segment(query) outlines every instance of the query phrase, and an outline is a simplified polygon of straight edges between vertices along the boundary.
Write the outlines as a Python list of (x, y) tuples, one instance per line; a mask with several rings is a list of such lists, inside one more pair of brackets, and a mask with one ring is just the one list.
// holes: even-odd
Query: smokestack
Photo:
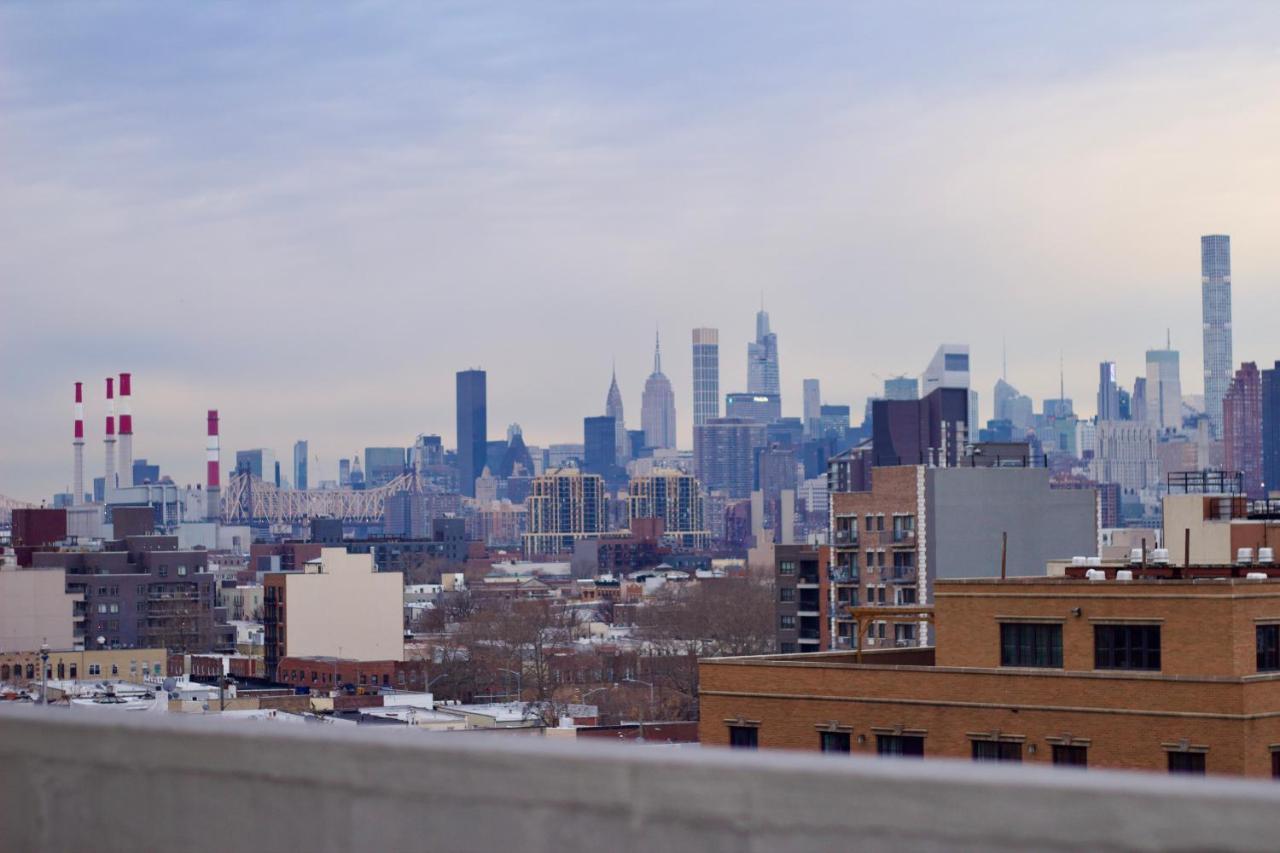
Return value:
[(120, 410), (119, 419), (119, 467), (120, 471), (119, 486), (125, 487), (134, 485), (132, 473), (133, 467), (133, 456), (132, 443), (133, 433), (131, 411), (131, 373), (120, 373), (119, 378)]
[(208, 410), (207, 417), (207, 466), (206, 489), (206, 520), (216, 521), (220, 519), (220, 476), (218, 410)]
[(115, 452), (116, 448), (115, 419), (114, 378), (109, 376), (106, 380), (106, 392), (107, 412), (105, 420), (105, 431), (104, 442), (105, 458), (104, 481), (104, 502), (116, 485), (116, 459)]
[(73, 448), (74, 452), (73, 485), (73, 494), (72, 505), (77, 506), (84, 504), (84, 461), (83, 457), (84, 439), (84, 411), (82, 382), (75, 382), (75, 411)]

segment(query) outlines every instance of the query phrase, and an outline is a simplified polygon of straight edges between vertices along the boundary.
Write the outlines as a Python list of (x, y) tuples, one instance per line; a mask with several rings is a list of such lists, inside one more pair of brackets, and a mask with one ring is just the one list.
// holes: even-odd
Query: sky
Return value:
[(691, 446), (690, 329), (710, 325), (721, 331), (721, 391), (745, 390), (747, 344), (762, 299), (778, 335), (785, 414), (800, 415), (802, 378), (819, 377), (825, 401), (861, 407), (889, 375), (919, 374), (940, 342), (968, 342), (984, 420), (1007, 346), (1009, 382), (1037, 399), (1058, 396), (1060, 356), (1078, 412), (1093, 414), (1099, 360), (1115, 360), (1127, 386), (1169, 329), (1187, 394), (1201, 393), (1199, 235), (1232, 235), (1236, 361), (1280, 359), (1271, 320), (1280, 309), (1280, 244), (1272, 238), (1280, 192), (1279, 5), (1266, 3), (839, 2), (139, 3), (0, 3), (0, 401), (0, 495), (37, 501), (71, 482), (72, 382), (88, 383), (86, 474), (102, 471), (103, 376), (134, 372), (135, 449), (183, 484), (202, 479), (205, 409), (221, 410), (223, 455), (264, 445), (288, 461), (294, 439), (310, 440), (313, 479), (336, 477), (336, 459), (435, 432), (454, 444), (454, 372), (477, 365), (488, 370), (490, 436), (519, 421), (529, 445), (581, 440), (583, 416), (602, 414), (613, 360), (633, 429), (657, 329), (676, 396), (681, 446)]

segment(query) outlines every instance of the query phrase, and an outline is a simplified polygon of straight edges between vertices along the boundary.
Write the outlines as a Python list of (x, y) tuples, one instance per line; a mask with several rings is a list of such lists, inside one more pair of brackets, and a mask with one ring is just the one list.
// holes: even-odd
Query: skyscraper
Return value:
[(1111, 420), (1121, 420), (1120, 411), (1119, 388), (1116, 381), (1116, 366), (1114, 362), (1107, 361), (1100, 363), (1099, 371), (1099, 385), (1097, 409), (1097, 417), (1098, 421)]
[(460, 494), (475, 497), (475, 481), (481, 474), (486, 463), (487, 451), (487, 409), (486, 374), (484, 370), (473, 369), (458, 372), (456, 376), (456, 427), (457, 454)]
[(1280, 361), (1276, 361), (1272, 369), (1261, 371), (1263, 483), (1266, 492), (1280, 491)]
[(1145, 387), (1147, 414), (1146, 420), (1162, 432), (1177, 430), (1181, 427), (1181, 399), (1179, 353), (1171, 348), (1160, 350), (1149, 350), (1146, 354), (1147, 373)]
[(718, 330), (713, 328), (696, 328), (692, 333), (693, 397), (693, 423), (695, 427), (704, 423), (709, 419), (719, 417), (719, 359)]
[(718, 490), (724, 491), (731, 499), (748, 498), (753, 488), (755, 458), (757, 451), (765, 445), (766, 429), (763, 424), (748, 419), (727, 417), (712, 419), (694, 429), (694, 456), (696, 477), (708, 492)]
[(1223, 437), (1223, 413), (1222, 402), (1231, 382), (1233, 364), (1232, 335), (1230, 239), (1227, 235), (1201, 236), (1203, 353), (1205, 409), (1216, 435)]
[(664, 538), (680, 547), (689, 548), (705, 548), (709, 543), (710, 535), (704, 521), (704, 499), (698, 482), (691, 475), (677, 470), (660, 469), (630, 479), (628, 490), (628, 521), (633, 531), (636, 519), (659, 518), (663, 520)]
[(525, 556), (548, 555), (573, 551), (574, 543), (581, 539), (596, 538), (607, 529), (607, 514), (604, 483), (600, 476), (586, 473), (576, 468), (552, 469), (533, 479), (527, 501), (528, 511), (528, 532), (523, 536)]
[(612, 416), (584, 417), (584, 448), (583, 471), (604, 477), (606, 481), (617, 479), (618, 471), (618, 460), (616, 444), (616, 421)]
[(614, 419), (615, 438), (614, 442), (615, 448), (614, 452), (615, 464), (624, 465), (631, 455), (625, 423), (623, 401), (616, 379), (616, 366), (612, 374), (611, 384), (607, 395), (605, 416)]
[(763, 394), (780, 394), (780, 378), (776, 335), (770, 331), (769, 314), (762, 309), (756, 315), (756, 340), (748, 344), (748, 392)]
[(1242, 487), (1247, 496), (1255, 499), (1265, 497), (1263, 486), (1262, 386), (1261, 377), (1255, 362), (1244, 362), (1236, 373), (1223, 400), (1223, 433), (1225, 464), (1228, 471), (1239, 472), (1242, 476)]
[(919, 393), (922, 399), (938, 388), (962, 388), (969, 391), (968, 424), (970, 428), (978, 423), (978, 394), (970, 388), (970, 352), (968, 344), (944, 344), (939, 346), (932, 359), (921, 377)]
[(308, 441), (300, 440), (295, 443), (293, 450), (293, 484), (295, 489), (302, 490), (308, 489)]
[(821, 412), (821, 396), (819, 379), (803, 379), (803, 420), (806, 435), (813, 435), (817, 434)]
[(653, 448), (676, 448), (676, 413), (673, 393), (670, 381), (661, 371), (660, 350), (660, 340), (655, 336), (654, 372), (646, 380), (642, 398), (641, 424), (645, 434), (646, 446)]
[(900, 376), (884, 379), (884, 393), (883, 398), (889, 400), (914, 400), (919, 398), (919, 380), (913, 377)]

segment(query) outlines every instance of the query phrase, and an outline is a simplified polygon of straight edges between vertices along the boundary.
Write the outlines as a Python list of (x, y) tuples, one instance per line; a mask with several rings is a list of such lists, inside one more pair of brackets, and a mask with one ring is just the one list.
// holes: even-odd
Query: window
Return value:
[(897, 599), (896, 603), (900, 605), (909, 605), (917, 603), (917, 590), (913, 587), (901, 587), (896, 590)]
[(97, 607), (97, 611), (99, 614), (103, 614), (108, 613), (107, 604), (103, 603), (99, 603)]
[(838, 732), (824, 731), (819, 733), (820, 737), (820, 750), (825, 753), (850, 753), (851, 749), (850, 736), (849, 732)]
[(883, 514), (876, 516), (876, 527), (877, 531), (885, 531), (885, 519)]
[(1256, 627), (1257, 669), (1260, 672), (1280, 670), (1280, 625), (1261, 625)]
[(779, 652), (783, 654), (797, 653), (797, 644), (790, 642), (783, 642), (779, 644)]
[(877, 735), (876, 746), (878, 755), (887, 756), (912, 757), (924, 757), (924, 737), (917, 735), (885, 735)]
[(1000, 623), (1001, 645), (1001, 666), (1063, 668), (1062, 624), (1025, 623)]
[(160, 565), (158, 572), (159, 577), (164, 578), (168, 576), (168, 567), (165, 565)]
[(1179, 752), (1169, 751), (1168, 756), (1168, 769), (1170, 773), (1178, 773), (1204, 775), (1206, 771), (1206, 754), (1202, 752)]
[(916, 637), (916, 624), (894, 624), (894, 631), (895, 645), (904, 646), (914, 644)]
[(793, 615), (780, 615), (779, 627), (784, 630), (788, 630), (795, 629), (796, 625), (796, 617)]
[(69, 678), (73, 680), (77, 679), (78, 675), (78, 665), (75, 663), (70, 663), (69, 666)]
[(796, 592), (795, 588), (789, 587), (783, 587), (779, 589), (779, 600), (784, 603), (794, 602), (796, 597)]
[(94, 663), (90, 663), (88, 666), (88, 674), (91, 676), (97, 676), (101, 674), (100, 664)]
[(111, 675), (116, 676), (119, 674), (119, 669), (118, 665), (113, 663), (111, 666)]
[(1271, 762), (1272, 778), (1280, 778), (1280, 750), (1271, 752)]
[(1052, 746), (1052, 764), (1057, 765), (1074, 766), (1083, 767), (1087, 766), (1087, 747), (1080, 745), (1056, 744)]
[(879, 586), (877, 589), (877, 604), (886, 604), (886, 588), (883, 586)]
[(874, 517), (870, 514), (865, 515), (865, 525), (868, 532), (872, 531), (874, 528)]
[(1095, 669), (1108, 669), (1159, 670), (1161, 666), (1160, 629), (1158, 625), (1119, 625), (1095, 625)]
[(1011, 741), (972, 740), (971, 744), (972, 748), (972, 757), (974, 761), (999, 761), (1020, 762), (1022, 758), (1022, 742)]
[(778, 570), (780, 575), (794, 575), (796, 572), (796, 563), (793, 561), (780, 561)]
[(732, 748), (755, 749), (758, 747), (758, 729), (752, 726), (729, 725), (729, 744)]
[(109, 605), (109, 612), (114, 614), (119, 612), (119, 603), (113, 603)]
[(185, 576), (187, 573), (187, 567), (184, 565), (179, 565), (177, 568), (177, 574), (180, 576)]

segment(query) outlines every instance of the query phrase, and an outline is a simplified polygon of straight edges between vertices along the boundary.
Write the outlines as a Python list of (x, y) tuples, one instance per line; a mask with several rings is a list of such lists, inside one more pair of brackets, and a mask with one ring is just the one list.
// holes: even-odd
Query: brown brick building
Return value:
[(701, 743), (711, 744), (1072, 764), (1117, 768), (1264, 776), (1280, 773), (1280, 582), (1239, 577), (1156, 579), (1135, 568), (1133, 581), (1103, 580), (1033, 578), (938, 581), (935, 594), (936, 648), (870, 650), (859, 664), (853, 652), (701, 661)]

